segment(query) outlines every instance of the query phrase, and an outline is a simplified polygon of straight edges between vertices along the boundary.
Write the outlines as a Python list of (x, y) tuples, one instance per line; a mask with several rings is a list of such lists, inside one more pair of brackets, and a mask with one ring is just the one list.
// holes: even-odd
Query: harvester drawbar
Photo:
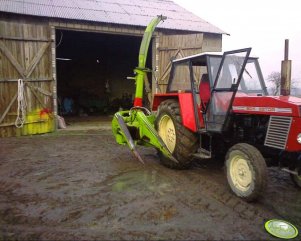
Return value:
[(162, 16), (157, 16), (149, 23), (144, 33), (140, 48), (138, 62), (138, 67), (134, 68), (135, 77), (129, 78), (135, 80), (136, 86), (134, 105), (130, 110), (116, 112), (112, 121), (112, 130), (118, 144), (127, 145), (140, 162), (144, 163), (136, 149), (136, 145), (150, 146), (156, 148), (164, 155), (171, 160), (177, 162), (155, 129), (154, 126), (155, 117), (149, 110), (142, 106), (142, 101), (144, 85), (144, 79), (146, 75), (151, 70), (145, 67), (146, 63), (147, 55), (152, 35), (157, 25), (167, 17)]

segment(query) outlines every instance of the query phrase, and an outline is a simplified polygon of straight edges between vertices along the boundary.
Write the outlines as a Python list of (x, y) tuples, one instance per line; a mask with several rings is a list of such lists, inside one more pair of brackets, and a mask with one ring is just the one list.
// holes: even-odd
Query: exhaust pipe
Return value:
[(290, 95), (291, 83), (291, 63), (292, 61), (288, 59), (289, 51), (289, 40), (287, 39), (286, 38), (285, 42), (284, 59), (281, 64), (281, 84), (280, 95), (286, 96)]

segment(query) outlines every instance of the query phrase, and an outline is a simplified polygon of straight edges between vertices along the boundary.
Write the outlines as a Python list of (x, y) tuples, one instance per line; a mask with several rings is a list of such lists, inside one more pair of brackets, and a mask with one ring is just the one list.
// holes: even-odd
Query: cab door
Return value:
[(206, 129), (210, 132), (222, 132), (226, 130), (226, 125), (233, 101), (242, 77), (248, 59), (252, 48), (243, 49), (225, 52), (223, 56), (217, 72), (214, 73), (214, 68), (208, 70), (213, 72), (211, 76), (216, 76), (213, 87), (211, 93), (211, 97), (208, 104), (205, 114)]

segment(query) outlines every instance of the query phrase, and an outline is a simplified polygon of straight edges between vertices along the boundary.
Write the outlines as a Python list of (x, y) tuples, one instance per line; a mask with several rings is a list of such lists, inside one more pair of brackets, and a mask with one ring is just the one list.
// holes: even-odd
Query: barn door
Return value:
[(171, 60), (181, 58), (202, 52), (203, 34), (199, 33), (197, 34), (173, 35), (164, 35), (160, 36), (160, 42), (158, 50), (159, 52), (159, 72), (158, 85), (160, 93), (165, 93), (170, 73), (171, 67)]
[(54, 85), (51, 44), (51, 29), (46, 23), (33, 21), (29, 22), (23, 19), (18, 20), (20, 21), (6, 20), (0, 20), (0, 137), (9, 136), (29, 135), (54, 131), (53, 102), (52, 90)]

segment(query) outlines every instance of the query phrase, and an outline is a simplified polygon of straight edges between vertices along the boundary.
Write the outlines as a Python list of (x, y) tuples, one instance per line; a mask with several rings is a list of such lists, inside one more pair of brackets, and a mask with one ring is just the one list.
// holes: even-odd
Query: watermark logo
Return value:
[(265, 228), (267, 231), (267, 232), (276, 237), (284, 239), (292, 239), (298, 236), (298, 231), (296, 227), (290, 223), (282, 220), (270, 220), (265, 223)]

